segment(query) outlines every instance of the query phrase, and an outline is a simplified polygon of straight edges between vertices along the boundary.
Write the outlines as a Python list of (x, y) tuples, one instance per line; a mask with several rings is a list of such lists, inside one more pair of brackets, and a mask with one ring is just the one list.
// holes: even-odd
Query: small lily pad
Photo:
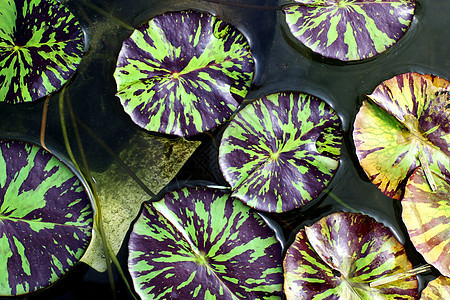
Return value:
[(342, 132), (340, 119), (331, 107), (317, 97), (302, 93), (277, 93), (256, 100), (237, 113), (224, 132), (219, 150), (219, 164), (225, 178), (230, 184), (233, 191), (233, 197), (237, 197), (250, 206), (260, 211), (277, 212), (282, 212), (303, 206), (319, 195), (322, 190), (329, 184), (338, 167), (342, 143)]
[(298, 4), (289, 5), (283, 9), (287, 23), (291, 32), (296, 38), (313, 51), (325, 57), (346, 61), (367, 59), (387, 50), (399, 40), (409, 28), (414, 15), (415, 5), (415, 0), (294, 0)]
[(191, 11), (165, 13), (155, 17), (135, 30), (131, 36), (125, 40), (118, 58), (116, 70), (114, 74), (117, 84), (117, 94), (125, 110), (135, 123), (146, 130), (180, 136), (191, 136), (214, 128), (227, 121), (246, 96), (252, 80), (254, 69), (254, 63), (247, 40), (237, 29), (216, 17), (209, 14)]
[(429, 282), (425, 289), (422, 291), (421, 295), (420, 300), (437, 300), (450, 299), (450, 278), (444, 276), (440, 276), (430, 282)]
[(390, 230), (370, 217), (360, 214), (337, 212), (323, 218), (311, 226), (300, 230), (294, 242), (287, 251), (284, 262), (285, 282), (285, 292), (288, 299), (418, 299), (417, 278), (409, 278), (389, 283), (376, 288), (371, 288), (369, 284), (379, 278), (401, 273), (412, 269), (412, 265), (408, 260), (405, 250)]
[(450, 170), (450, 112), (447, 107), (449, 103), (446, 94), (450, 83), (445, 79), (430, 75), (424, 75), (416, 73), (405, 73), (385, 81), (378, 86), (372, 94), (368, 96), (369, 100), (365, 100), (356, 117), (353, 135), (357, 155), (361, 165), (371, 181), (386, 195), (392, 198), (399, 199), (403, 196), (404, 188), (409, 177), (418, 166), (428, 169), (436, 174), (442, 174), (446, 170)]
[(25, 294), (47, 287), (68, 272), (80, 259), (89, 244), (91, 236), (93, 214), (90, 200), (83, 186), (77, 177), (69, 168), (47, 151), (37, 146), (28, 143), (16, 141), (0, 140), (0, 296), (13, 296)]
[(422, 168), (418, 168), (410, 178), (406, 186), (405, 194), (402, 200), (402, 218), (407, 228), (410, 237), (413, 244), (419, 253), (421, 253), (427, 262), (435, 267), (445, 276), (450, 276), (450, 169), (447, 173), (445, 178), (433, 174), (437, 188), (437, 192), (432, 192), (430, 188)]
[(61, 88), (75, 72), (81, 60), (84, 49), (84, 37), (82, 29), (73, 14), (56, 0), (6, 0), (0, 2), (0, 102), (13, 103), (30, 102), (45, 96)]
[(281, 247), (273, 232), (256, 212), (228, 195), (216, 190), (201, 188), (185, 188), (168, 194), (160, 201), (144, 207), (142, 214), (134, 225), (129, 244), (129, 268), (137, 293), (144, 299), (153, 299), (157, 297), (188, 299), (254, 299), (281, 298), (282, 292), (283, 273), (281, 263)]

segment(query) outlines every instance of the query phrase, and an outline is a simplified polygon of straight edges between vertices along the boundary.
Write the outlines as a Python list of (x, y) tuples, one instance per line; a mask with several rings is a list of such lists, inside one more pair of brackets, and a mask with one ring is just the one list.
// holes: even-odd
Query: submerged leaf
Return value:
[(334, 110), (323, 101), (311, 95), (300, 93), (281, 93), (270, 95), (257, 100), (250, 104), (240, 111), (230, 123), (223, 134), (219, 151), (219, 164), (225, 178), (231, 184), (233, 195), (257, 210), (273, 212), (282, 212), (303, 206), (316, 197), (330, 182), (339, 164), (342, 142), (341, 122)]
[(137, 29), (133, 33), (124, 43), (118, 58), (116, 70), (114, 74), (117, 84), (117, 94), (125, 110), (136, 124), (150, 131), (182, 136), (190, 136), (209, 130), (226, 121), (237, 108), (246, 95), (251, 83), (254, 67), (254, 63), (247, 41), (243, 35), (232, 26), (209, 14), (189, 11), (167, 13), (159, 15)]
[(64, 85), (74, 73), (80, 63), (84, 48), (84, 39), (83, 32), (78, 22), (68, 9), (55, 0), (5, 0), (0, 2), (0, 102), (17, 103), (33, 101), (54, 92)]
[(359, 60), (372, 57), (388, 49), (401, 38), (410, 26), (415, 11), (415, 0), (294, 0), (299, 4), (294, 4), (284, 8), (286, 21), (292, 34), (305, 45), (315, 52), (325, 57), (347, 61)]
[(350, 213), (338, 212), (323, 218), (311, 226), (300, 230), (294, 242), (288, 250), (284, 261), (285, 283), (285, 292), (288, 299), (416, 299), (418, 294), (417, 287), (417, 279), (409, 278), (397, 281), (372, 289), (369, 284), (379, 278), (405, 272), (412, 268), (404, 249), (389, 229), (368, 216)]
[(152, 299), (158, 297), (189, 299), (234, 299), (239, 298), (250, 299), (280, 298), (282, 294), (281, 246), (275, 237), (274, 233), (259, 215), (239, 201), (233, 199), (228, 195), (216, 190), (201, 188), (185, 188), (166, 195), (162, 200), (151, 205), (145, 205), (143, 212), (135, 224), (130, 237), (129, 250), (129, 267), (135, 288), (143, 299)]
[(48, 286), (65, 274), (79, 261), (90, 241), (91, 235), (93, 214), (90, 200), (82, 184), (69, 168), (47, 151), (31, 144), (22, 142), (1, 140), (0, 145), (0, 295), (11, 296), (29, 293)]
[(425, 177), (423, 170), (419, 168), (413, 174), (407, 183), (404, 197), (401, 202), (402, 204), (402, 218), (407, 228), (410, 237), (413, 244), (416, 248), (423, 256), (427, 262), (431, 264), (441, 272), (444, 276), (450, 276), (450, 169), (446, 174), (446, 179), (436, 175), (434, 176), (437, 187), (437, 192), (432, 192)]
[(432, 281), (428, 283), (428, 284), (421, 294), (420, 300), (437, 300), (450, 299), (450, 278), (443, 276), (439, 276), (439, 277)]
[(449, 85), (447, 80), (431, 75), (423, 75), (416, 73), (406, 73), (385, 81), (379, 85), (363, 104), (355, 120), (353, 136), (359, 161), (371, 181), (387, 196), (397, 199), (401, 199), (407, 179), (418, 166), (422, 164), (436, 174), (441, 174), (446, 170), (450, 170), (450, 112), (447, 107), (449, 103), (446, 97), (441, 97), (440, 94), (446, 91)]

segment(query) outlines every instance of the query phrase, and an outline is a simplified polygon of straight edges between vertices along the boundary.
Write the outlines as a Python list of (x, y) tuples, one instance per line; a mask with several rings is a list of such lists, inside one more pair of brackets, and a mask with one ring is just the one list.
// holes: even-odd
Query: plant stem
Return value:
[(432, 191), (433, 192), (437, 191), (437, 186), (434, 180), (433, 176), (429, 167), (428, 161), (422, 150), (420, 150), (418, 156), (420, 163), (424, 171), (426, 179)]
[(50, 152), (46, 146), (45, 143), (45, 133), (47, 117), (48, 105), (50, 99), (50, 95), (46, 97), (43, 108), (41, 124), (40, 137), (40, 142), (42, 147), (49, 152)]
[(128, 30), (134, 31), (132, 30), (136, 29), (121, 20), (115, 17), (110, 13), (96, 5), (91, 3), (91, 2), (85, 0), (81, 0), (82, 3), (95, 11), (108, 18), (112, 19), (115, 23)]
[(374, 281), (369, 284), (371, 288), (383, 285), (400, 280), (422, 273), (429, 271), (431, 267), (429, 264), (427, 264), (405, 272), (385, 277), (380, 278)]

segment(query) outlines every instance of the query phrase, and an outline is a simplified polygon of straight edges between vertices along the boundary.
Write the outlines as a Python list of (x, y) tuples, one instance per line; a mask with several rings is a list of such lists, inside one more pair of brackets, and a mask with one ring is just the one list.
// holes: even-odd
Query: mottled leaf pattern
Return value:
[(422, 291), (421, 295), (420, 300), (437, 300), (450, 299), (450, 278), (444, 276), (440, 276), (430, 282), (429, 282), (425, 289)]
[(162, 14), (154, 18), (134, 31), (130, 38), (124, 41), (123, 46), (118, 58), (116, 70), (114, 74), (117, 83), (118, 95), (125, 110), (136, 124), (148, 130), (179, 136), (189, 136), (209, 130), (226, 121), (236, 109), (247, 94), (253, 76), (254, 64), (247, 41), (243, 35), (232, 26), (209, 14), (189, 11)]
[(270, 95), (257, 100), (247, 106), (237, 114), (224, 132), (219, 150), (219, 164), (225, 178), (231, 185), (233, 192), (233, 196), (240, 199), (250, 206), (262, 211), (277, 212), (287, 211), (306, 204), (317, 196), (330, 182), (338, 166), (342, 142), (341, 122), (334, 110), (323, 101), (311, 95), (300, 93), (281, 93)]
[(0, 5), (0, 102), (17, 103), (33, 101), (49, 94), (57, 90), (73, 75), (81, 60), (84, 48), (84, 39), (83, 32), (77, 20), (65, 7), (55, 0), (1, 0)]
[(0, 140), (0, 295), (18, 295), (28, 293), (48, 286), (67, 272), (82, 256), (91, 238), (92, 220), (93, 215), (90, 201), (81, 183), (69, 168), (48, 152), (36, 146), (23, 142)]
[(433, 175), (438, 188), (436, 192), (432, 192), (426, 179), (423, 170), (419, 167), (410, 178), (406, 186), (405, 195), (402, 201), (402, 218), (406, 226), (412, 242), (418, 251), (424, 256), (425, 260), (439, 270), (444, 276), (450, 276), (450, 169), (446, 174), (446, 179), (436, 175)]
[(371, 288), (368, 284), (378, 278), (400, 273), (412, 269), (403, 247), (397, 240), (389, 229), (368, 216), (358, 214), (338, 212), (323, 218), (311, 226), (300, 230), (294, 242), (288, 250), (284, 261), (285, 283), (285, 292), (288, 299), (416, 299), (418, 295), (417, 284), (417, 279), (410, 278), (381, 286), (377, 288)]
[(151, 205), (145, 205), (143, 212), (134, 226), (129, 243), (129, 267), (136, 290), (143, 299), (238, 299), (260, 299), (272, 297), (279, 298), (282, 294), (281, 246), (275, 238), (274, 233), (255, 212), (237, 200), (233, 200), (229, 195), (215, 190), (200, 188), (186, 188), (168, 194), (160, 201)]
[(296, 38), (313, 51), (325, 57), (347, 61), (361, 60), (372, 57), (388, 49), (402, 37), (409, 27), (413, 18), (415, 7), (415, 0), (295, 0), (296, 4), (284, 8), (285, 18), (291, 32)]
[(430, 170), (438, 174), (450, 169), (450, 112), (446, 107), (449, 102), (446, 97), (440, 95), (448, 88), (449, 82), (444, 79), (429, 75), (423, 75), (416, 73), (406, 73), (385, 81), (379, 85), (363, 104), (355, 120), (353, 136), (359, 161), (371, 181), (387, 196), (397, 199), (401, 198), (407, 179), (420, 164), (419, 159), (421, 154), (427, 160)]

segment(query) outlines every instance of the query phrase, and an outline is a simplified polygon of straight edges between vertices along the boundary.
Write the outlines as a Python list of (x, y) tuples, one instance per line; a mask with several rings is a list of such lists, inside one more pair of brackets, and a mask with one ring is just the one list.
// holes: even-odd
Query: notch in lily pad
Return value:
[(313, 51), (325, 57), (345, 61), (352, 61), (365, 59), (373, 57), (387, 50), (400, 40), (411, 25), (416, 5), (414, 0), (325, 0), (295, 0), (296, 4), (288, 5), (283, 9), (288, 27), (291, 32), (296, 38)]
[(305, 93), (290, 92), (272, 94), (256, 100), (237, 113), (224, 132), (219, 149), (219, 164), (225, 178), (230, 185), (233, 192), (232, 196), (240, 199), (248, 205), (260, 211), (273, 212), (285, 212), (305, 205), (318, 196), (330, 182), (338, 167), (342, 144), (342, 134), (341, 121), (333, 109), (321, 99)]
[(178, 136), (190, 136), (210, 130), (227, 121), (245, 98), (252, 81), (254, 69), (254, 62), (249, 45), (244, 35), (231, 25), (210, 14), (191, 11), (164, 13), (155, 17), (135, 30), (129, 38), (125, 40), (119, 55), (114, 75), (117, 85), (117, 94), (125, 110), (135, 123), (146, 130)]
[(284, 261), (285, 283), (285, 292), (288, 299), (418, 299), (418, 283), (416, 277), (410, 277), (388, 283), (374, 288), (370, 287), (370, 283), (385, 277), (403, 273), (412, 269), (404, 248), (389, 229), (369, 216), (359, 214), (343, 212), (337, 212), (323, 218), (314, 224), (299, 231), (294, 242), (288, 249)]
[(443, 174), (450, 169), (450, 112), (448, 108), (449, 102), (447, 95), (450, 83), (445, 79), (431, 75), (424, 75), (417, 73), (405, 73), (385, 81), (379, 85), (363, 104), (355, 119), (353, 136), (357, 155), (361, 165), (371, 181), (386, 195), (395, 199), (401, 199), (407, 180), (415, 169), (420, 166), (424, 169), (424, 173), (431, 189), (436, 191), (436, 186), (432, 174)]
[(9, 0), (0, 2), (0, 102), (13, 103), (31, 102), (50, 94), (63, 86), (75, 72), (81, 61), (84, 49), (84, 37), (82, 29), (74, 15), (66, 8), (56, 0), (39, 0), (35, 1), (27, 0)]
[(144, 206), (142, 214), (136, 222), (130, 237), (128, 266), (137, 292), (143, 299), (152, 299), (156, 297), (190, 299), (258, 299), (281, 298), (283, 278), (281, 251), (281, 246), (272, 230), (256, 212), (239, 201), (220, 191), (211, 189), (199, 188), (185, 188), (169, 193), (160, 201)]
[(54, 156), (42, 148), (26, 142), (7, 140), (0, 140), (0, 296), (15, 296), (30, 293), (49, 286), (65, 274), (80, 260), (90, 241), (93, 221), (93, 213), (90, 199), (83, 185), (78, 178), (70, 169)]

